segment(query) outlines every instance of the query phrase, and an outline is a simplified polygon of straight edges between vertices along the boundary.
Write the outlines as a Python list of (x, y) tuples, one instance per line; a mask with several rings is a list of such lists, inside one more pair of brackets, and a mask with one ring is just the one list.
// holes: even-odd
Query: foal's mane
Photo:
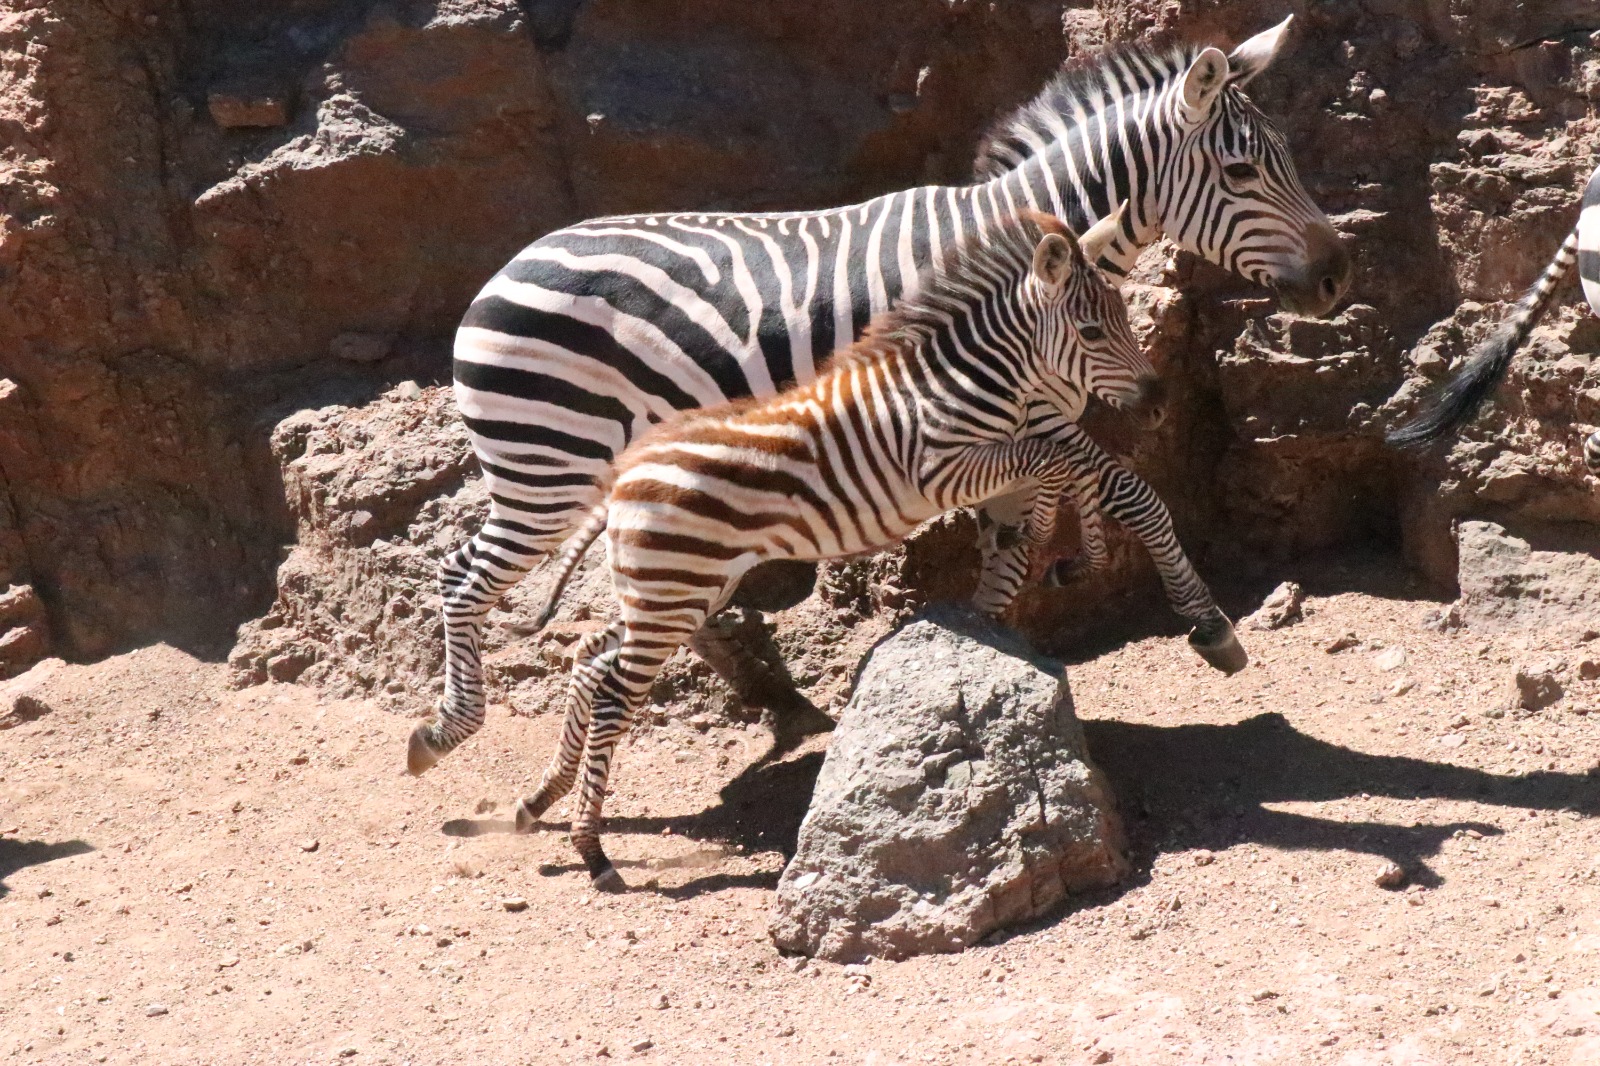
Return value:
[(890, 309), (874, 317), (856, 342), (834, 354), (826, 365), (825, 374), (871, 363), (908, 351), (948, 322), (952, 311), (971, 305), (974, 290), (993, 289), (997, 283), (1021, 280), (1031, 268), (1034, 251), (1047, 232), (1072, 237), (1070, 229), (1055, 216), (1026, 208), (982, 239), (968, 237), (964, 242), (947, 246), (943, 269), (926, 268), (921, 274), (915, 295), (901, 299)]

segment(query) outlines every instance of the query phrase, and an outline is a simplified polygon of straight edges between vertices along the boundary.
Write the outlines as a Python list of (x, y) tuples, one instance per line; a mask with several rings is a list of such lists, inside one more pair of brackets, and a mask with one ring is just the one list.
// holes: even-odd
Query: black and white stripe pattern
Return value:
[[(1579, 220), (1538, 279), (1520, 299), (1512, 314), (1480, 348), (1473, 354), (1412, 420), (1388, 433), (1387, 439), (1391, 444), (1406, 447), (1429, 443), (1455, 431), (1471, 419), (1503, 378), (1515, 354), (1550, 307), (1559, 288), (1575, 262), (1578, 266), (1583, 292), (1592, 310), (1600, 315), (1600, 169), (1596, 169), (1584, 192)], [(1582, 454), (1590, 471), (1600, 473), (1600, 430), (1585, 439)]]
[(604, 529), (620, 618), (584, 647), (574, 667), (560, 746), (535, 795), (518, 804), (518, 826), (530, 826), (582, 776), (570, 837), (598, 888), (619, 891), (623, 883), (600, 845), (598, 830), (612, 752), (667, 658), (697, 632), (753, 566), (773, 559), (824, 559), (884, 549), (936, 515), (1021, 489), (1031, 496), (1023, 516), (1027, 539), (1041, 545), (1052, 535), (1059, 498), (1076, 476), (1081, 458), (1047, 436), (1029, 435), (1029, 406), (1039, 394), (1057, 397), (1068, 414), (1080, 414), (1089, 391), (1116, 407), (1134, 406), (1148, 394), (1153, 371), (1133, 337), (1121, 297), (1092, 262), (1111, 226), (1096, 226), (1079, 244), (1053, 216), (1032, 215), (1000, 227), (875, 325), (818, 379), (769, 398), (697, 412), (649, 433), (620, 454), (610, 491), (563, 553), (551, 601), (540, 620), (547, 621), (577, 561)]
[[(606, 218), (569, 227), (535, 241), (490, 281), (464, 317), (454, 349), (456, 393), (487, 481), (492, 506), (483, 530), (441, 567), (446, 634), (446, 691), (437, 717), (414, 734), (408, 765), (420, 774), (482, 725), (484, 702), (478, 649), (486, 615), (506, 591), (562, 540), (595, 503), (609, 460), (651, 426), (678, 412), (814, 379), (826, 354), (851, 342), (871, 316), (912, 290), (921, 267), (940, 268), (940, 250), (952, 242), (983, 237), (1025, 208), (1045, 209), (1081, 232), (1123, 200), (1130, 202), (1119, 235), (1101, 257), (1104, 267), (1125, 274), (1141, 245), (1161, 237), (1275, 288), (1288, 306), (1315, 314), (1329, 310), (1348, 284), (1349, 260), (1327, 220), (1305, 194), (1276, 128), (1244, 96), (1243, 87), (1273, 59), (1288, 21), (1225, 54), (1216, 48), (1123, 46), (1069, 69), (1007, 127), (1015, 167), (970, 186), (916, 188), (836, 210), (759, 215), (696, 213)], [(1138, 528), (1139, 514), (1121, 514), (1112, 495), (1109, 514)]]

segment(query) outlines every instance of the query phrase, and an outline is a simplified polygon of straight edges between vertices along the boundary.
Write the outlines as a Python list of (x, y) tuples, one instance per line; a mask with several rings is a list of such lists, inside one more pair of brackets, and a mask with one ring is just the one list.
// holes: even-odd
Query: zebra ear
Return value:
[(1079, 247), (1086, 262), (1091, 265), (1096, 263), (1119, 234), (1128, 203), (1125, 199), (1112, 213), (1093, 225), (1079, 239)]
[(1081, 262), (1081, 255), (1077, 241), (1069, 234), (1051, 232), (1045, 234), (1036, 247), (1033, 259), (1032, 271), (1047, 288), (1058, 290), (1063, 287)]
[(1226, 84), (1229, 72), (1229, 60), (1220, 49), (1213, 47), (1206, 47), (1194, 60), (1185, 75), (1182, 88), (1182, 103), (1186, 118), (1191, 122), (1198, 123), (1207, 117)]
[(1250, 38), (1242, 43), (1228, 56), (1229, 68), (1228, 83), (1241, 87), (1246, 85), (1272, 63), (1286, 38), (1288, 28), (1293, 18), (1292, 14), (1277, 25)]

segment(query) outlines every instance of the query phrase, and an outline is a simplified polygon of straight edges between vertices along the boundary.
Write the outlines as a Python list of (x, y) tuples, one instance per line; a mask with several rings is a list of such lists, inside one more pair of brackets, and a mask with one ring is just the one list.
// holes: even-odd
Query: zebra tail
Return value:
[(579, 563), (607, 525), (609, 501), (603, 500), (591, 510), (585, 522), (568, 541), (559, 562), (556, 579), (544, 608), (536, 619), (532, 628), (535, 633), (547, 625), (558, 609), (559, 602)]
[(1413, 420), (1387, 433), (1386, 440), (1391, 446), (1408, 447), (1431, 442), (1457, 429), (1473, 416), (1504, 375), (1513, 356), (1549, 307), (1554, 293), (1576, 259), (1578, 231), (1574, 228), (1538, 280), (1521, 298), (1514, 313), (1440, 390)]

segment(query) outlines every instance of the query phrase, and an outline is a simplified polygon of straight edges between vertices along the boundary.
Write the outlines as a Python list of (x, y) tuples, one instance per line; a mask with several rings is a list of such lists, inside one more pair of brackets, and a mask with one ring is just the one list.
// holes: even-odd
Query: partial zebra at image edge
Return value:
[(1514, 356), (1548, 309), (1553, 297), (1577, 257), (1579, 230), (1573, 229), (1537, 281), (1523, 295), (1509, 319), (1496, 328), (1492, 336), (1469, 357), (1455, 375), (1425, 400), (1422, 410), (1409, 421), (1389, 431), (1384, 438), (1389, 445), (1404, 448), (1419, 447), (1438, 440), (1460, 428), (1473, 417), (1504, 376)]

